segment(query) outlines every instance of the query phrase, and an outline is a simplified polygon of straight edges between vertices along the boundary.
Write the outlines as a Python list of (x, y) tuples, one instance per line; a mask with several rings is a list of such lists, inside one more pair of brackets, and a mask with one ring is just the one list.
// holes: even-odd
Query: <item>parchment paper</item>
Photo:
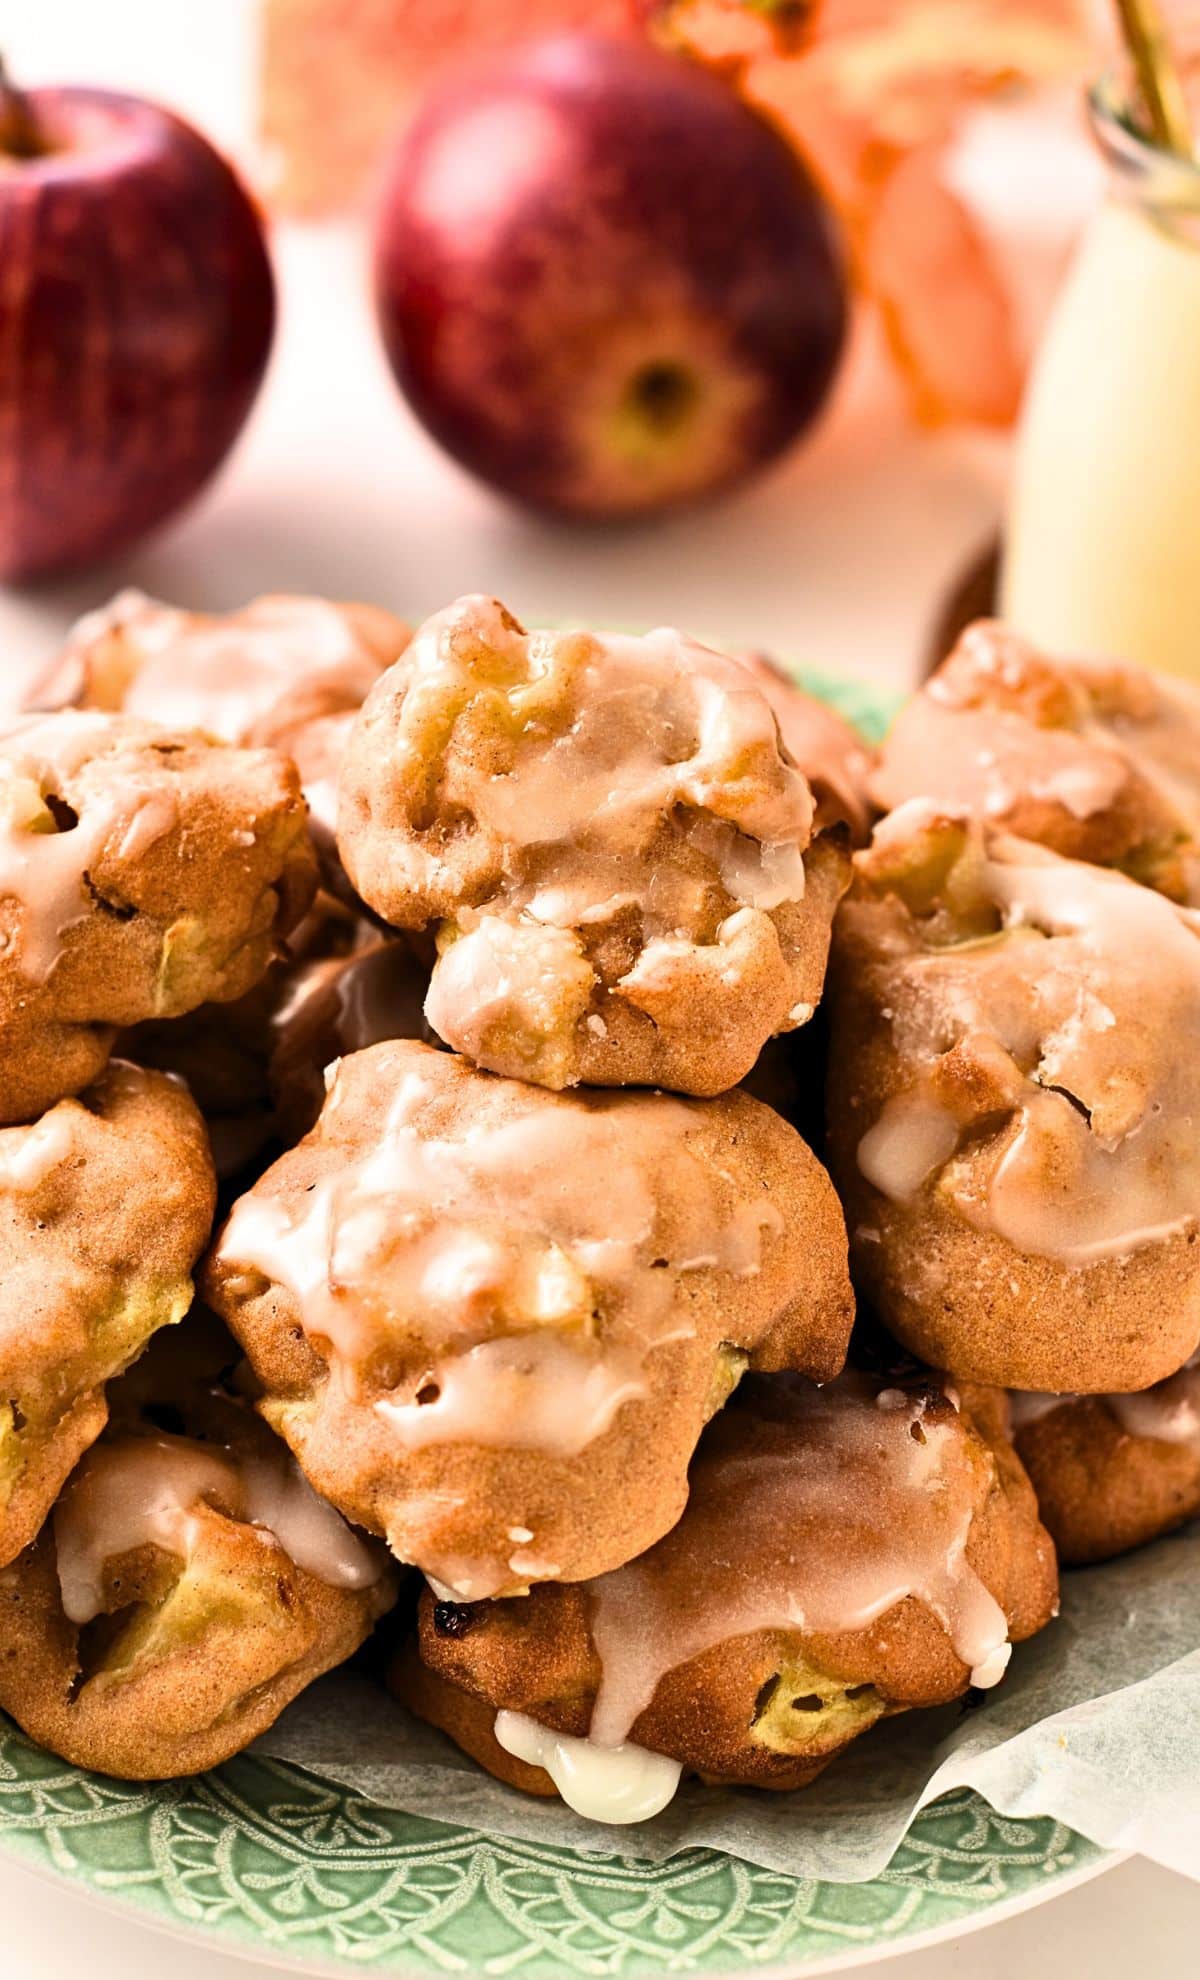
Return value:
[(918, 1809), (950, 1789), (973, 1786), (1003, 1815), (1055, 1817), (1101, 1846), (1134, 1850), (1200, 1881), (1200, 1522), (1186, 1531), (1114, 1563), (1064, 1575), (1062, 1615), (1039, 1636), (1016, 1650), (1002, 1685), (968, 1704), (902, 1715), (869, 1731), (812, 1786), (793, 1794), (707, 1789), (686, 1781), (672, 1807), (646, 1825), (615, 1829), (584, 1821), (556, 1801), (535, 1801), (495, 1782), (440, 1735), (415, 1721), (365, 1676), (334, 1674), (306, 1692), (254, 1749), (293, 1761), (397, 1809), (513, 1838), (538, 1840), (657, 1860), (691, 1846), (709, 1846), (794, 1876), (851, 1882), (873, 1877), (886, 1865)]

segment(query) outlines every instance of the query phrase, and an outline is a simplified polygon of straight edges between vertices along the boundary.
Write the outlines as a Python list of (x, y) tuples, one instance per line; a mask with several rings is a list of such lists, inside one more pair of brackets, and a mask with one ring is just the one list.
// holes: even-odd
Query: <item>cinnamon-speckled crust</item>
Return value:
[[(350, 1657), (395, 1599), (396, 1579), (380, 1549), (379, 1579), (362, 1588), (330, 1585), (294, 1562), (279, 1543), (211, 1495), (194, 1506), (191, 1547), (186, 1561), (149, 1541), (104, 1562), (102, 1614), (81, 1629), (65, 1615), (59, 1581), (55, 1521), (49, 1521), (37, 1541), (0, 1573), (0, 1705), (40, 1744), (74, 1765), (129, 1780), (172, 1778), (202, 1772), (239, 1752), (271, 1725), (286, 1705), (315, 1678)], [(279, 1445), (251, 1412), (215, 1395), (170, 1399), (187, 1432), (233, 1457), (271, 1457)], [(123, 1411), (124, 1434), (112, 1432), (97, 1449), (130, 1436), (154, 1436), (154, 1424)]]
[(191, 1302), (191, 1270), (207, 1239), (215, 1203), (215, 1182), (203, 1122), (182, 1085), (116, 1060), (79, 1100), (63, 1100), (34, 1125), (0, 1129), (0, 1539), (0, 1562), (11, 1560), (37, 1533), (69, 1470), (104, 1427), (107, 1416), (105, 1384), (137, 1357), (155, 1330), (179, 1320)]
[[(1200, 1340), (1200, 1246), (1194, 1221), (1083, 1262), (1021, 1248), (964, 1208), (964, 1198), (986, 1208), (992, 1179), (1015, 1138), (1023, 1100), (1052, 1090), (1054, 1074), (1017, 1066), (997, 1041), (981, 971), (997, 953), (995, 922), (976, 897), (972, 871), (979, 845), (975, 829), (914, 803), (881, 825), (872, 848), (856, 857), (856, 880), (837, 920), (826, 1004), (830, 1025), (826, 1154), (845, 1208), (856, 1287), (906, 1347), (928, 1364), (950, 1368), (964, 1379), (1031, 1391), (1123, 1392), (1146, 1387), (1177, 1370)], [(908, 1199), (898, 1202), (868, 1181), (860, 1165), (860, 1145), (890, 1104), (921, 1090), (921, 1081), (958, 1140), (951, 1161), (944, 1150)], [(1139, 1069), (1151, 1060), (1168, 1073), (1175, 1044), (1154, 1004), (1161, 973), (1147, 955), (1143, 1009), (1134, 1013)], [(1042, 1194), (1049, 1217), (1061, 1182), (1048, 1155)], [(1148, 890), (1104, 874), (1107, 885), (1141, 896)], [(998, 941), (1025, 942), (1037, 931), (1018, 927)], [(950, 962), (961, 972), (951, 988), (939, 975)], [(1043, 1048), (1050, 1063), (1050, 1033), (1043, 1028)]]
[(337, 775), (353, 716), (376, 679), (404, 651), (411, 628), (382, 607), (301, 596), (266, 596), (225, 615), (188, 612), (158, 602), (137, 591), (124, 591), (103, 608), (84, 617), (25, 699), (29, 709), (91, 708), (129, 712), (178, 728), (197, 728), (232, 744), (270, 746), (295, 761), (310, 810), (310, 825), (326, 885), (341, 896), (350, 893), (334, 844)]
[(1200, 1441), (1178, 1442), (1131, 1434), (1121, 1423), (1108, 1397), (1072, 1395), (1037, 1420), (1015, 1426), (1014, 1443), (1034, 1485), (1042, 1518), (1065, 1566), (1084, 1565), (1103, 1561), (1161, 1537), (1200, 1512)]
[[(783, 749), (769, 709), (739, 664), (666, 633), (639, 642), (580, 634), (526, 633), (496, 600), (465, 598), (426, 624), (363, 704), (343, 762), (337, 844), (360, 896), (393, 926), (436, 931), (439, 953), (426, 1010), (444, 1040), (492, 1071), (548, 1086), (647, 1084), (706, 1096), (729, 1089), (750, 1069), (767, 1037), (806, 1022), (821, 994), (832, 914), (849, 875), (842, 827), (813, 837), (812, 794)], [(787, 859), (790, 878), (780, 885), (775, 859)]]
[[(516, 1123), (556, 1122), (562, 1110), (603, 1123), (651, 1191), (652, 1223), (639, 1237), (640, 1272), (662, 1255), (649, 1277), (670, 1299), (671, 1328), (639, 1359), (641, 1390), (622, 1402), (598, 1434), (576, 1451), (445, 1439), (406, 1449), (375, 1404), (420, 1392), (438, 1348), (421, 1335), (396, 1330), (350, 1385), (331, 1374), (331, 1344), (316, 1331), (306, 1336), (295, 1293), (261, 1270), (239, 1262), (231, 1225), (219, 1236), (207, 1270), (207, 1296), (241, 1342), (265, 1394), (262, 1411), (293, 1448), (309, 1478), (349, 1519), (387, 1537), (397, 1555), (463, 1591), (509, 1593), (540, 1577), (583, 1578), (625, 1561), (672, 1525), (685, 1501), (687, 1464), (704, 1423), (745, 1367), (799, 1368), (822, 1380), (843, 1364), (851, 1317), (842, 1213), (827, 1177), (794, 1129), (740, 1092), (703, 1104), (638, 1093), (552, 1094), (480, 1073), (467, 1062), (421, 1044), (399, 1041), (344, 1058), (316, 1129), (262, 1177), (246, 1200), (302, 1219), (315, 1187), (381, 1148), (390, 1106), (416, 1081), (425, 1083), (419, 1134), (463, 1139), (476, 1152)], [(670, 1264), (691, 1225), (678, 1195), (678, 1165), (695, 1161), (712, 1196), (716, 1220), (772, 1205), (758, 1268), (748, 1275), (699, 1262), (686, 1271)], [(522, 1309), (519, 1295), (468, 1306), (445, 1353), (464, 1358), (480, 1339), (527, 1338), (540, 1347), (558, 1324)], [(560, 1338), (603, 1358), (611, 1328), (626, 1324), (616, 1307), (562, 1323)], [(550, 1263), (561, 1255), (535, 1201), (522, 1211), (530, 1239)], [(583, 1406), (582, 1370), (576, 1363), (554, 1412), (568, 1426)], [(572, 1183), (602, 1209), (608, 1183), (602, 1170)], [(530, 1535), (537, 1556), (514, 1541), (513, 1533)]]
[(1046, 656), (1003, 624), (984, 620), (968, 627), (947, 659), (898, 716), (882, 749), (871, 791), (883, 810), (920, 796), (952, 808), (976, 808), (994, 824), (1072, 858), (1117, 867), (1179, 901), (1200, 901), (1200, 698), (1192, 684), (1143, 672), (1134, 666)]
[[(944, 1704), (964, 1694), (971, 1678), (936, 1617), (918, 1599), (906, 1597), (865, 1628), (830, 1635), (774, 1629), (733, 1638), (668, 1671), (629, 1732), (633, 1742), (674, 1759), (705, 1780), (790, 1790), (807, 1784), (871, 1724), (898, 1711)], [(591, 1635), (589, 1589), (576, 1585), (539, 1587), (525, 1600), (461, 1606), (440, 1604), (429, 1589), (420, 1598), (417, 1644), (404, 1649), (392, 1669), (391, 1685), (403, 1702), (438, 1726), (492, 1773), (529, 1793), (555, 1792), (546, 1772), (515, 1759), (494, 1739), (493, 1724), (500, 1708), (522, 1713), (559, 1732), (586, 1737), (602, 1670)], [(1057, 1611), (1057, 1576), (1053, 1548), (1039, 1518), (1031, 1487), (1004, 1434), (1004, 1398), (970, 1389), (962, 1397), (961, 1433), (980, 1475), (980, 1494), (966, 1549), (967, 1560), (1008, 1616), (1011, 1640), (1020, 1642), (1044, 1626)], [(950, 1403), (934, 1405), (948, 1421)]]
[(197, 728), (233, 744), (274, 746), (289, 754), (287, 738), (306, 723), (358, 707), (375, 679), (396, 659), (411, 635), (403, 621), (381, 607), (301, 596), (267, 595), (228, 615), (187, 612), (128, 589), (75, 624), (61, 650), (28, 692), (24, 705), (35, 712), (79, 708), (131, 713), (175, 727)]
[(750, 671), (776, 716), (785, 749), (806, 777), (816, 801), (816, 824), (823, 829), (841, 824), (849, 830), (854, 846), (866, 844), (879, 809), (870, 791), (878, 755), (834, 708), (799, 687), (781, 663), (761, 651), (744, 651), (733, 656)]
[(0, 744), (0, 1121), (27, 1120), (94, 1079), (109, 1056), (118, 1030), (148, 1018), (177, 1016), (207, 1001), (237, 999), (261, 977), (285, 932), (303, 915), (314, 893), (315, 869), (296, 772), (274, 751), (236, 749), (119, 716), (67, 713), (11, 729)]

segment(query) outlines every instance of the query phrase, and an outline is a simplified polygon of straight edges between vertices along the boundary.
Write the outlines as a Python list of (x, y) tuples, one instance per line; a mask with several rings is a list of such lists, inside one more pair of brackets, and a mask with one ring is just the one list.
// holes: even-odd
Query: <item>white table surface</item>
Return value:
[[(994, 524), (1003, 488), (1004, 448), (975, 436), (915, 437), (864, 350), (816, 440), (745, 493), (709, 511), (638, 530), (591, 534), (548, 527), (508, 510), (435, 453), (390, 387), (365, 300), (365, 242), (352, 228), (281, 229), (275, 243), (283, 294), (281, 333), (266, 390), (247, 435), (217, 486), (173, 532), (112, 568), (22, 594), (0, 594), (0, 683), (9, 690), (55, 643), (72, 617), (126, 583), (193, 606), (228, 606), (264, 589), (303, 589), (376, 599), (416, 618), (464, 590), (494, 590), (528, 617), (635, 626), (674, 620), (713, 640), (761, 644), (815, 664), (899, 685), (912, 678), (948, 582)], [(252, 0), (206, 0), (203, 8), (152, 0), (0, 0), (0, 46), (23, 81), (94, 79), (165, 97), (230, 145), (245, 149), (252, 91)], [(888, 1963), (895, 1977), (1057, 1980), (1064, 1974), (1123, 1980), (1131, 1963), (1155, 1980), (1195, 1973), (1200, 1929), (1200, 1887), (1135, 1860), (1031, 1913)], [(165, 1939), (0, 1863), (0, 1955), (6, 1980), (56, 1980), (73, 1970), (96, 1980), (170, 1971), (174, 1980), (220, 1980), (249, 1971), (244, 1961)]]

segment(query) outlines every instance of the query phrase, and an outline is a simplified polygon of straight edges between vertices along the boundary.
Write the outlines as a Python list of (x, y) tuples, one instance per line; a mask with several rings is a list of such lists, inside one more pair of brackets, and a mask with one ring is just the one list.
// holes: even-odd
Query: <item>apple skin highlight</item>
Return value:
[(19, 137), (0, 120), (0, 580), (25, 580), (117, 553), (171, 516), (208, 481), (232, 445), (255, 399), (269, 357), (275, 322), (275, 286), (258, 213), (234, 173), (207, 141), (173, 114), (139, 99), (89, 87), (22, 91)]

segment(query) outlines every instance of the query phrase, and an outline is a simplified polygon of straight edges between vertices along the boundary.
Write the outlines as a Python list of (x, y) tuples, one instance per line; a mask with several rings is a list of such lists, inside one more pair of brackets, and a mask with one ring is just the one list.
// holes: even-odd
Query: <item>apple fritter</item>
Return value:
[(337, 843), (361, 898), (395, 927), (434, 932), (438, 951), (425, 1012), (444, 1041), (489, 1070), (549, 1087), (648, 1084), (705, 1096), (725, 1091), (749, 1071), (767, 1038), (807, 1022), (822, 992), (831, 918), (848, 873), (842, 832), (815, 832), (813, 793), (782, 747), (775, 715), (742, 666), (669, 630), (642, 637), (525, 631), (496, 600), (469, 596), (428, 621), (367, 698), (351, 736), (342, 771)]
[(271, 746), (296, 761), (326, 884), (341, 893), (346, 886), (334, 842), (338, 772), (353, 716), (376, 679), (400, 654), (411, 636), (409, 626), (381, 607), (306, 596), (268, 595), (228, 614), (189, 613), (128, 589), (79, 621), (26, 700), (30, 709), (91, 708), (125, 712), (181, 729), (198, 729), (237, 746)]
[(1200, 1342), (1200, 1144), (1200, 915), (1106, 867), (1082, 864), (914, 799), (879, 826), (838, 919), (829, 994), (828, 1151), (847, 1214), (855, 1279), (893, 1333), (926, 1362), (996, 1386), (1044, 1391), (1121, 1392), (1143, 1388), (1175, 1372)]
[(1091, 1396), (1014, 1393), (1011, 1399), (1013, 1440), (1034, 1485), (1042, 1515), (1065, 1565), (1100, 1562), (1156, 1539), (1200, 1513), (1200, 1363), (1195, 1356), (1179, 1373), (1139, 1393)]
[(969, 627), (936, 673), (898, 715), (881, 752), (872, 792), (885, 810), (919, 796), (955, 811), (974, 810), (995, 825), (1072, 858), (1114, 867), (1184, 903), (1200, 904), (1200, 696), (1193, 685), (1114, 662), (1050, 658), (1003, 624), (982, 620)]
[(667, 1799), (684, 1770), (709, 1781), (788, 1789), (805, 1785), (874, 1722), (898, 1711), (939, 1705), (1002, 1679), (1013, 1644), (1035, 1633), (1057, 1612), (1057, 1577), (1052, 1544), (1039, 1522), (1033, 1492), (1004, 1434), (1004, 1399), (997, 1391), (956, 1389), (941, 1377), (892, 1382), (849, 1372), (821, 1389), (794, 1377), (750, 1378), (705, 1433), (692, 1466), (687, 1506), (677, 1526), (639, 1559), (591, 1583), (538, 1587), (527, 1600), (456, 1605), (422, 1594), (417, 1646), (403, 1653), (391, 1677), (398, 1696), (445, 1731), (493, 1773), (532, 1793), (560, 1793), (580, 1811), (612, 1822), (640, 1819)]
[(281, 739), (309, 722), (357, 708), (381, 672), (398, 656), (410, 636), (409, 627), (382, 608), (302, 596), (268, 595), (228, 614), (189, 613), (128, 589), (77, 622), (65, 644), (25, 698), (29, 710), (92, 709), (125, 713), (180, 729), (198, 729), (234, 745), (282, 747)]
[(0, 738), (0, 1122), (28, 1120), (98, 1076), (121, 1029), (148, 1018), (178, 1016), (209, 1000), (236, 1000), (262, 976), (281, 938), (307, 909), (315, 887), (315, 869), (296, 772), (273, 751), (237, 749), (121, 716), (66, 712), (13, 725)]
[(821, 1380), (841, 1369), (852, 1316), (842, 1216), (828, 1177), (792, 1127), (742, 1092), (705, 1103), (630, 1091), (558, 1095), (482, 1073), (466, 1061), (417, 1042), (383, 1043), (341, 1059), (316, 1128), (235, 1204), (209, 1258), (206, 1295), (242, 1344), (263, 1390), (262, 1413), (291, 1446), (313, 1484), (351, 1519), (388, 1539), (393, 1551), (463, 1597), (513, 1593), (539, 1580), (584, 1578), (632, 1557), (670, 1527), (685, 1503), (687, 1466), (703, 1425), (747, 1367), (795, 1367)]
[(37, 1533), (68, 1472), (105, 1426), (107, 1415), (105, 1385), (136, 1358), (157, 1330), (179, 1320), (191, 1304), (193, 1266), (208, 1239), (215, 1201), (215, 1181), (204, 1124), (183, 1086), (165, 1076), (113, 1060), (97, 1082), (77, 1099), (62, 1100), (33, 1124), (0, 1129), (0, 1563), (13, 1559)]
[[(75, 1765), (127, 1779), (173, 1778), (209, 1769), (247, 1746), (309, 1682), (351, 1655), (395, 1598), (396, 1580), (384, 1549), (356, 1534), (307, 1484), (287, 1452), (250, 1410), (217, 1392), (171, 1393), (136, 1408), (114, 1408), (119, 1419), (78, 1464), (38, 1540), (0, 1573), (0, 1703), (33, 1739)], [(155, 1420), (165, 1413), (177, 1428), (164, 1432)]]

